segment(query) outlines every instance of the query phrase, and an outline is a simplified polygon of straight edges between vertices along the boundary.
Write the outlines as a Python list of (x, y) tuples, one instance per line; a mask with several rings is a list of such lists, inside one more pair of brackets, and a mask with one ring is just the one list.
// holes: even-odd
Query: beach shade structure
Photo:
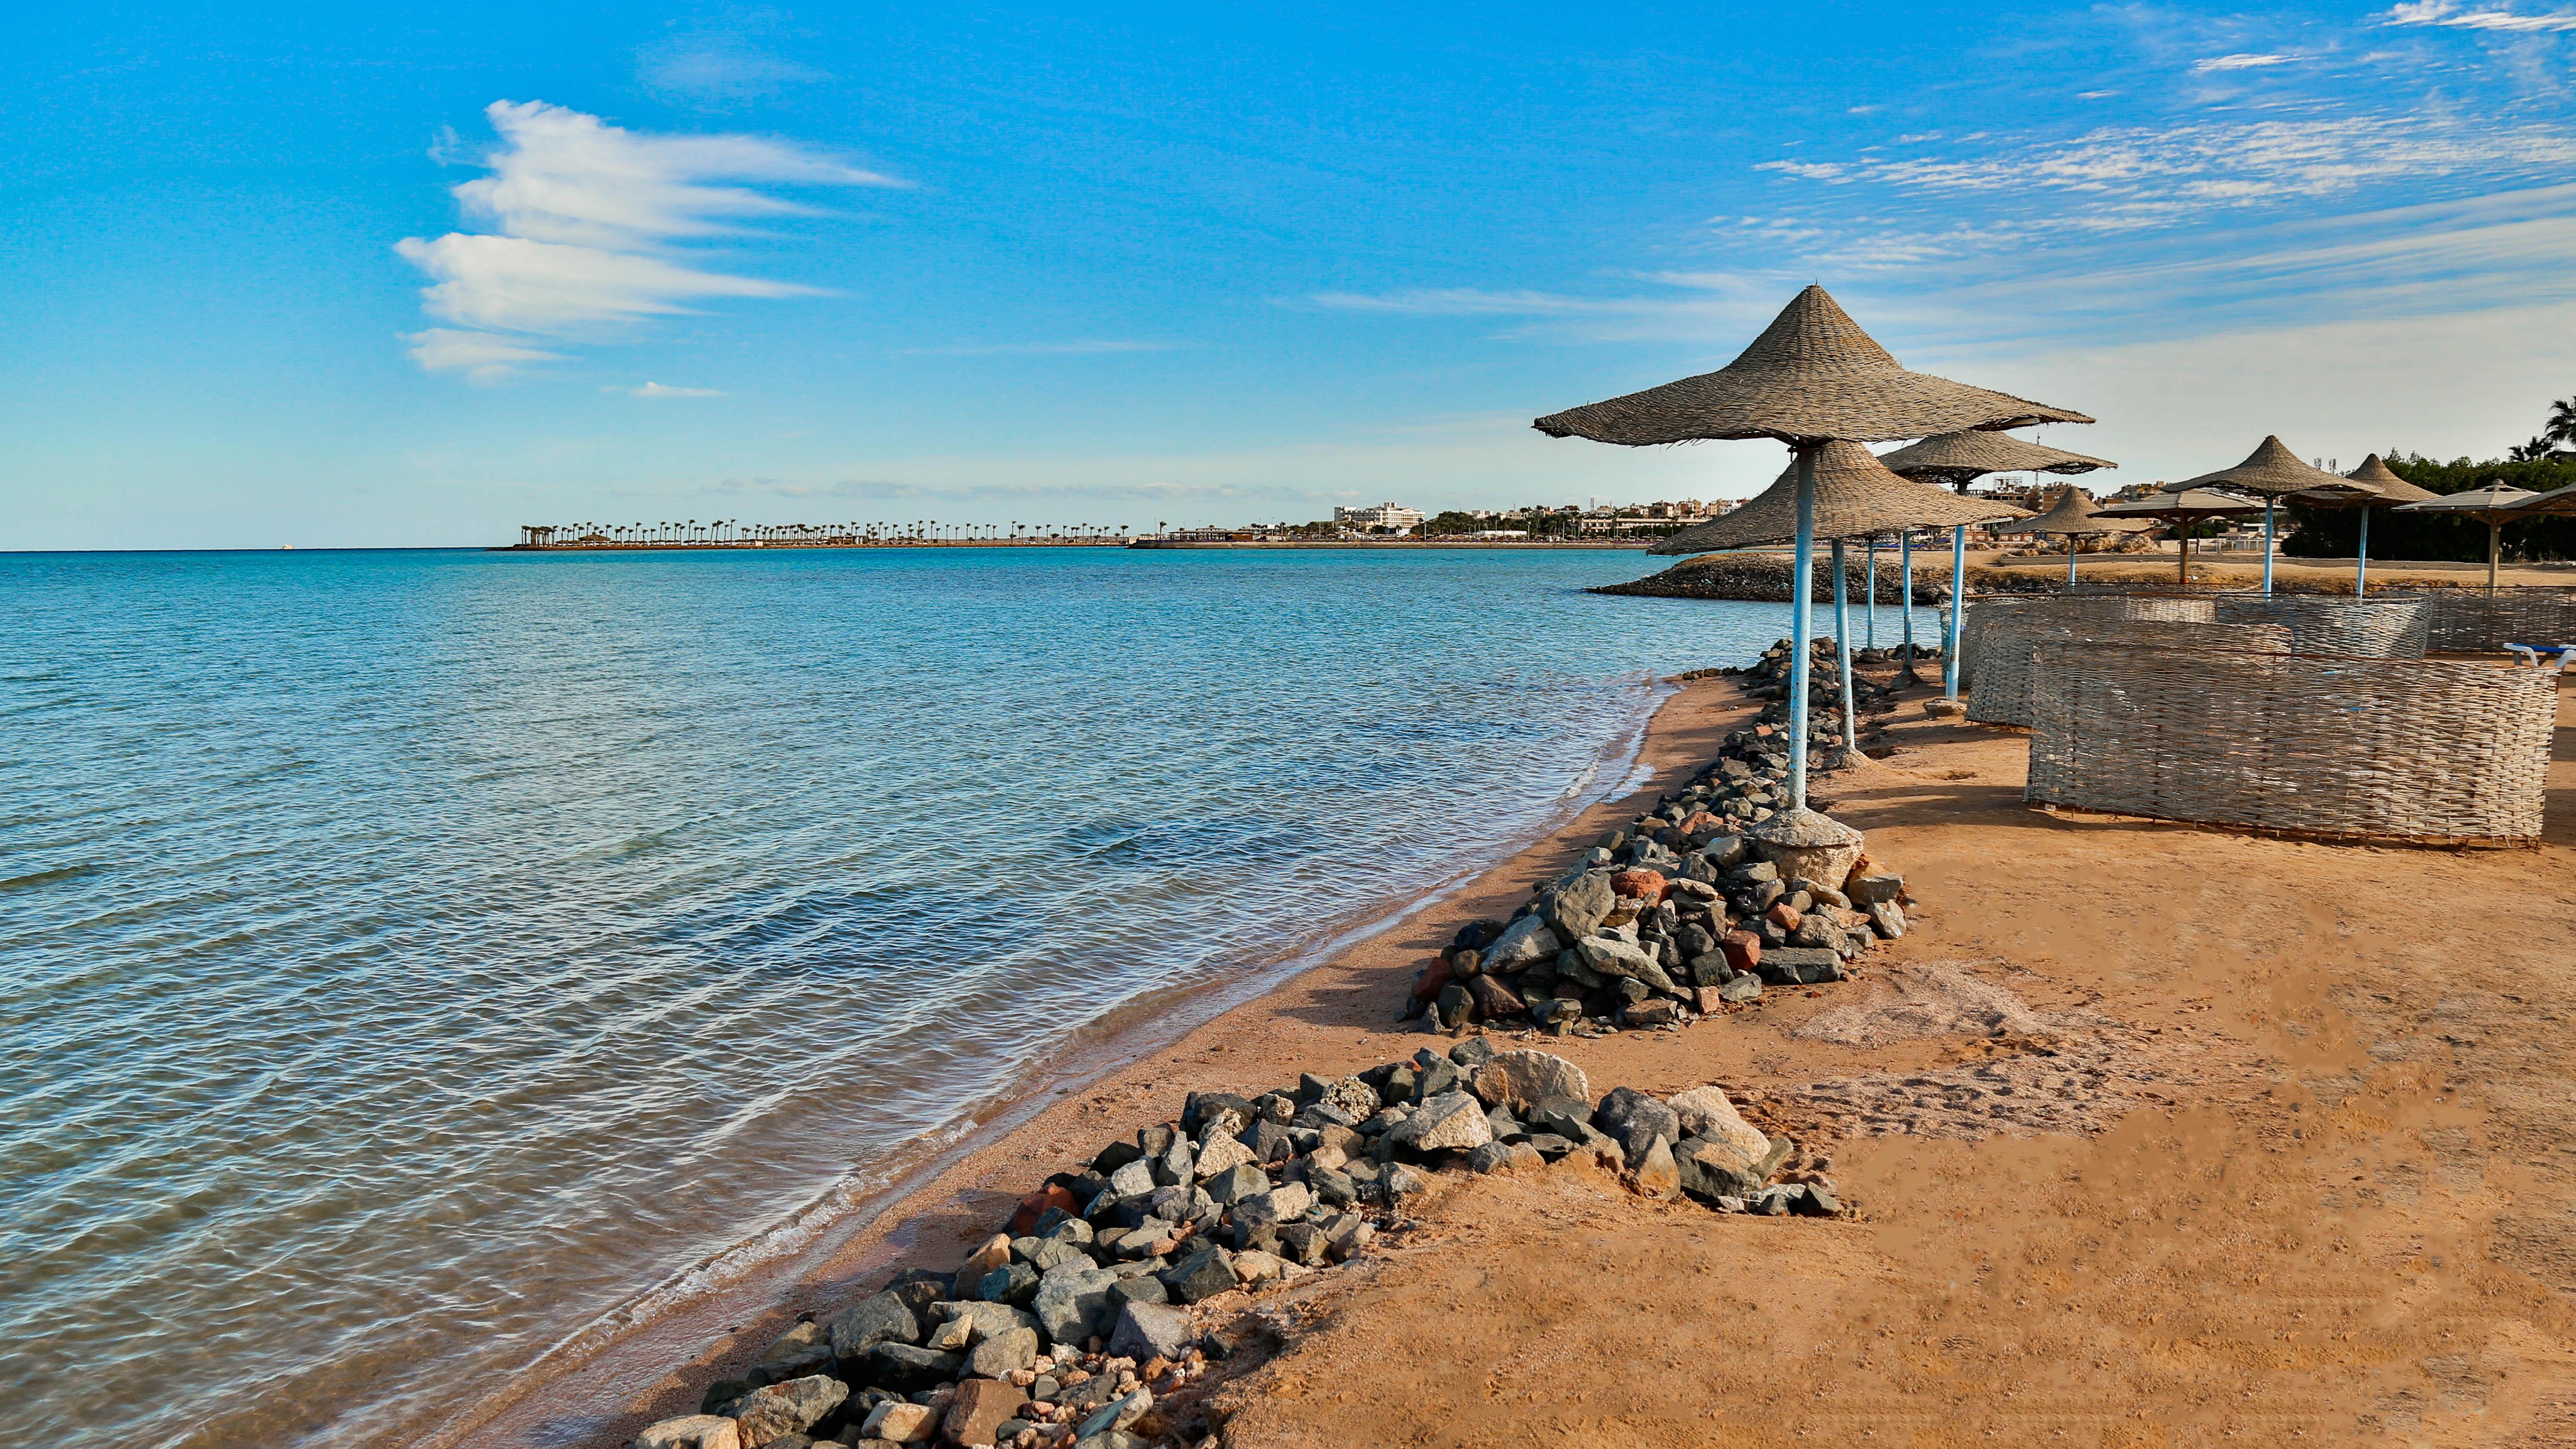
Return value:
[(2188, 587), (2189, 528), (2196, 523), (2223, 517), (2244, 517), (2263, 511), (2263, 506), (2241, 498), (2205, 490), (2194, 490), (2182, 493), (2160, 492), (2099, 507), (2094, 515), (2101, 518), (2165, 520), (2175, 523), (2178, 543), (2178, 582)]
[[(2040, 472), (2073, 475), (2119, 466), (2113, 462), (1990, 431), (1962, 431), (1931, 436), (1881, 456), (1881, 464), (1905, 477), (1948, 485), (1963, 494), (1972, 479), (1993, 472)], [(1964, 596), (1964, 527), (1954, 527), (1952, 542), (1952, 599), (1944, 655), (1944, 684), (1947, 697), (1957, 699)], [(1911, 600), (1910, 554), (1905, 563), (1907, 594)], [(1911, 675), (1910, 614), (1906, 673)]]
[(2514, 518), (2543, 511), (2528, 506), (2538, 500), (2558, 497), (2556, 493), (2540, 494), (2494, 481), (2480, 488), (2401, 505), (2395, 511), (2466, 516), (2485, 523), (2490, 531), (2487, 556), (2488, 593), (2491, 598), (2496, 594), (2501, 527)]
[(2292, 502), (2315, 509), (2359, 509), (2355, 591), (2355, 598), (2365, 597), (2370, 509), (2432, 499), (2442, 496), (2408, 482), (2386, 467), (2379, 454), (2373, 453), (2357, 468), (2345, 475), (2346, 485), (2340, 488), (2322, 487), (2290, 496)]
[(2069, 557), (2067, 582), (2070, 587), (2076, 583), (2076, 538), (2137, 531), (2153, 527), (2151, 520), (2124, 518), (2100, 518), (2098, 507), (2084, 490), (2074, 485), (2066, 485), (2050, 509), (2033, 519), (2014, 525), (2014, 531), (2067, 537)]
[(2262, 593), (2273, 593), (2275, 522), (2275, 511), (2280, 498), (2316, 489), (2335, 489), (2349, 482), (2342, 476), (2301, 462), (2276, 436), (2267, 436), (2245, 460), (2235, 465), (2166, 486), (2167, 491), (2177, 494), (2196, 489), (2217, 490), (2260, 498), (2263, 502), (2265, 549), (2262, 572)]
[[(1845, 546), (1849, 540), (1914, 527), (1959, 527), (2029, 517), (2029, 511), (1998, 500), (1956, 494), (1896, 475), (1858, 443), (1835, 440), (1806, 453), (1761, 494), (1716, 519), (1692, 526), (1650, 547), (1650, 554), (1676, 555), (1822, 538), (1832, 543), (1838, 672), (1842, 690), (1844, 757), (1847, 761), (1856, 739), (1845, 578)], [(1802, 549), (1790, 591), (1801, 604), (1812, 588), (1807, 549)]]
[[(1656, 446), (1697, 440), (1771, 438), (1790, 445), (1794, 459), (1790, 804), (1762, 826), (1785, 836), (1807, 824), (1806, 785), (1809, 604), (1819, 453), (1833, 443), (1916, 439), (1950, 431), (2002, 429), (2050, 422), (2091, 422), (2084, 414), (1907, 370), (1862, 330), (1819, 285), (1801, 291), (1743, 353), (1723, 369), (1533, 420), (1535, 428), (1554, 437), (1577, 436), (1625, 446)], [(1904, 526), (1908, 520), (1890, 517), (1861, 532)]]

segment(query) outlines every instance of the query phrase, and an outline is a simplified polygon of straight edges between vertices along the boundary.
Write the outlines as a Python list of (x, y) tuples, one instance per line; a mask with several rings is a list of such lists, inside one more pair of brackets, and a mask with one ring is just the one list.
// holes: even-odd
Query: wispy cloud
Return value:
[(2235, 53), (2198, 60), (2191, 66), (2194, 72), (2220, 72), (2273, 67), (2289, 63), (2295, 58), (2289, 55), (2274, 53)]
[(728, 396), (725, 392), (712, 389), (668, 386), (657, 382), (649, 381), (632, 388), (611, 387), (603, 390), (640, 398), (711, 398)]
[[(397, 241), (395, 252), (434, 279), (422, 295), (429, 314), (464, 327), (563, 339), (591, 336), (714, 298), (817, 295), (814, 288), (714, 270), (677, 244), (747, 234), (752, 220), (813, 214), (807, 206), (735, 183), (829, 186), (897, 186), (899, 181), (787, 143), (740, 135), (674, 136), (631, 132), (584, 113), (544, 103), (499, 101), (486, 111), (503, 144), (483, 162), (489, 174), (451, 188), (465, 213), (491, 230)], [(518, 363), (489, 362), (488, 381)], [(451, 137), (441, 139), (439, 154), (453, 153)]]
[(461, 371), (468, 382), (484, 387), (506, 380), (515, 369), (531, 364), (565, 360), (565, 354), (546, 351), (490, 333), (434, 328), (404, 335), (411, 356), (426, 372)]
[(1185, 344), (1165, 341), (1116, 339), (1079, 339), (1075, 340), (985, 344), (970, 344), (902, 349), (898, 355), (927, 356), (1082, 355), (1159, 352), (1176, 350)]
[(780, 28), (776, 14), (760, 13), (737, 25), (679, 30), (637, 53), (637, 78), (646, 89), (661, 98), (705, 109), (725, 109), (772, 96), (792, 86), (818, 83), (833, 78), (827, 72), (776, 53), (762, 43)]
[(2555, 12), (2527, 15), (2499, 8), (2471, 8), (2451, 0), (2417, 0), (2413, 3), (2399, 3), (2388, 12), (2381, 23), (2388, 26), (2431, 26), (2514, 33), (2576, 32), (2576, 12)]

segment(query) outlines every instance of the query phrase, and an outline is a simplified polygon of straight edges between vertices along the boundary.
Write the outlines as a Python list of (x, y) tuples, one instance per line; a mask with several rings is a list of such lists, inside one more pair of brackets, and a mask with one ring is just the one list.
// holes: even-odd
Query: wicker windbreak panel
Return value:
[(2215, 599), (2218, 621), (2233, 623), (2278, 623), (2289, 628), (2295, 652), (2377, 658), (2423, 658), (2430, 645), (2431, 609), (2421, 599), (2359, 600), (2291, 596), (2221, 595)]
[(2539, 836), (2557, 695), (2554, 679), (2543, 671), (2451, 662), (2106, 647), (2043, 641), (2038, 643), (2027, 800), (2096, 811), (2334, 836), (2430, 840), (2525, 840)]
[[(1971, 599), (1962, 629), (1960, 679), (1963, 687), (1974, 686), (1986, 627), (2016, 621), (2046, 620), (2060, 624), (2138, 622), (2212, 622), (2216, 617), (2216, 605), (2208, 598), (2177, 595), (2135, 594), (2062, 594), (2039, 596), (2006, 596)], [(1945, 609), (1942, 624), (1946, 631), (1948, 621)]]
[(2142, 620), (2062, 621), (2043, 618), (2001, 620), (1987, 627), (1984, 646), (1987, 652), (1980, 677), (1966, 700), (1969, 721), (2029, 727), (2034, 723), (2034, 698), (2039, 686), (2035, 654), (2042, 644), (2062, 644), (2077, 648), (2265, 651), (2287, 653), (2291, 646), (2291, 631), (2278, 624), (2228, 624)]
[(2430, 650), (2438, 652), (2498, 652), (2507, 643), (2550, 645), (2576, 643), (2576, 591), (2534, 588), (2490, 596), (2471, 591), (2434, 591), (2413, 597), (2427, 606)]

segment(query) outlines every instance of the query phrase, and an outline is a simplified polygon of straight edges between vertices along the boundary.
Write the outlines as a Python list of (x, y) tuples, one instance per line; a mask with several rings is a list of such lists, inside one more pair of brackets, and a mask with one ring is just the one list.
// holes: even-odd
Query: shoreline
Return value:
[(654, 1420), (693, 1411), (705, 1383), (738, 1372), (801, 1312), (839, 1306), (900, 1258), (961, 1256), (987, 1235), (993, 1211), (1061, 1157), (1088, 1156), (1092, 1141), (1175, 1115), (1186, 1090), (1261, 1088), (1279, 1062), (1368, 1064), (1409, 1049), (1417, 1024), (1397, 1018), (1414, 973), (1448, 936), (1409, 930), (1427, 911), (1504, 915), (1598, 833), (1634, 813), (1628, 802), (1713, 757), (1724, 734), (1760, 707), (1722, 679), (1655, 678), (1640, 716), (1605, 747), (1593, 778), (1567, 794), (1576, 807), (1501, 845), (1489, 863), (1397, 892), (1375, 907), (1349, 913), (1249, 973), (1196, 983), (1132, 1001), (1076, 1031), (1057, 1052), (969, 1108), (952, 1131), (915, 1137), (875, 1168), (838, 1181), (751, 1236), (700, 1258), (572, 1331), (484, 1396), (429, 1426), (415, 1441), (431, 1449), (478, 1442), (621, 1446)]

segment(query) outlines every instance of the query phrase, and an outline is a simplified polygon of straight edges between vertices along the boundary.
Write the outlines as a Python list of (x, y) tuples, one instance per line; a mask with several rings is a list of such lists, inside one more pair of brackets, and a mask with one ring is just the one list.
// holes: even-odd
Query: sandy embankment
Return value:
[[(1794, 997), (1621, 1060), (1576, 1043), (1596, 1090), (1622, 1081), (1658, 1093), (1713, 1078), (1751, 1098), (1756, 1119), (1827, 1152), (1861, 1222), (1734, 1218), (1642, 1201), (1592, 1179), (1445, 1181), (1422, 1215), (1433, 1224), (1359, 1277), (1325, 1282), (1278, 1309), (1289, 1347), (1223, 1393), (1231, 1446), (1790, 1443), (2155, 1445), (2345, 1441), (2576, 1445), (2576, 774), (2576, 737), (2563, 702), (2546, 843), (2537, 851), (2457, 852), (2334, 846), (2025, 810), (2022, 734), (1917, 721), (1896, 730), (1900, 753), (1834, 793), (1932, 910), (1858, 990)], [(1960, 980), (2019, 1000), (1987, 1026), (1909, 1036), (1963, 1001)]]
[[(1897, 755), (1823, 790), (1928, 907), (1906, 941), (1874, 953), (1863, 980), (1685, 1031), (1561, 1043), (1600, 1089), (1725, 1083), (1759, 1122), (1825, 1154), (1860, 1222), (1737, 1218), (1640, 1200), (1591, 1175), (1441, 1181), (1403, 1246), (1264, 1302), (1286, 1346), (1219, 1393), (1231, 1446), (1768, 1444), (1831, 1435), (1873, 1443), (2175, 1445), (2238, 1437), (2498, 1444), (2576, 1444), (2576, 1022), (2576, 753), (2564, 728), (2551, 778), (2551, 835), (2539, 851), (2462, 853), (2320, 845), (2129, 821), (2053, 818), (2020, 805), (2023, 735), (1917, 721), (1896, 728)], [(831, 1307), (893, 1261), (959, 1258), (1029, 1184), (1139, 1126), (1175, 1115), (1186, 1090), (1272, 1087), (1301, 1070), (1354, 1070), (1413, 1050), (1392, 1009), (1454, 921), (1507, 911), (1574, 847), (1635, 807), (1611, 801), (1480, 880), (1444, 909), (1386, 932), (1057, 1103), (907, 1199), (831, 1262), (788, 1287), (753, 1285), (734, 1298), (733, 1333), (667, 1347), (668, 1373), (637, 1381), (576, 1375), (531, 1398), (475, 1442), (620, 1445), (649, 1418), (691, 1410), (707, 1381), (737, 1371), (798, 1309)], [(1694, 768), (1741, 709), (1726, 683), (1693, 684), (1656, 719), (1646, 750), (1660, 770)]]

